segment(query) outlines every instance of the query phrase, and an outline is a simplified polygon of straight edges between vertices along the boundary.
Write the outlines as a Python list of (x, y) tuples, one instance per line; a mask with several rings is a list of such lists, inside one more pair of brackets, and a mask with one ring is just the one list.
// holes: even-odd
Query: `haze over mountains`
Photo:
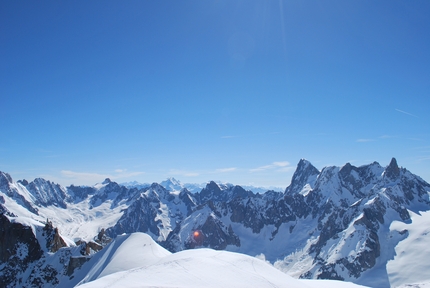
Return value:
[[(326, 167), (319, 171), (308, 160), (300, 159), (290, 185), (283, 192), (271, 191), (259, 193), (240, 186), (211, 182), (203, 186), (183, 184), (174, 179), (152, 184), (129, 183), (121, 185), (108, 179), (91, 187), (73, 185), (65, 187), (40, 178), (30, 182), (24, 180), (14, 181), (9, 174), (0, 171), (0, 207), (2, 224), (0, 234), (0, 286), (35, 286), (54, 287), (59, 284), (65, 287), (76, 285), (82, 281), (91, 287), (101, 287), (106, 284), (131, 285), (124, 277), (137, 280), (143, 277), (138, 267), (146, 266), (147, 271), (161, 273), (163, 267), (180, 267), (187, 258), (196, 261), (175, 277), (186, 274), (185, 270), (192, 274), (203, 258), (219, 255), (221, 263), (239, 261), (246, 263), (244, 270), (257, 265), (270, 280), (274, 267), (295, 278), (343, 280), (371, 287), (395, 287), (411, 283), (425, 283), (430, 281), (428, 258), (430, 254), (428, 247), (430, 218), (430, 185), (418, 176), (399, 166), (395, 158), (385, 167), (376, 162), (358, 168), (348, 163), (341, 167)], [(150, 255), (131, 261), (130, 268), (121, 260), (111, 262), (119, 255), (130, 255), (127, 259), (134, 259), (131, 250), (142, 248), (138, 243), (145, 243), (154, 249), (151, 255), (163, 255), (152, 262), (143, 265), (140, 260), (150, 261)], [(285, 280), (286, 286), (307, 287), (308, 281)], [(241, 253), (217, 254), (211, 250), (181, 251), (195, 248), (209, 248)], [(146, 278), (148, 286), (169, 285), (161, 276), (157, 285), (157, 279)], [(257, 257), (272, 263), (266, 266), (259, 260), (250, 260), (241, 254)], [(213, 260), (208, 267), (218, 267), (220, 262)], [(214, 269), (213, 273), (226, 273), (221, 270)], [(171, 266), (172, 260), (182, 264)], [(184, 287), (188, 285), (186, 281), (178, 285)], [(101, 284), (89, 285), (93, 280)], [(106, 271), (112, 271), (108, 279)]]

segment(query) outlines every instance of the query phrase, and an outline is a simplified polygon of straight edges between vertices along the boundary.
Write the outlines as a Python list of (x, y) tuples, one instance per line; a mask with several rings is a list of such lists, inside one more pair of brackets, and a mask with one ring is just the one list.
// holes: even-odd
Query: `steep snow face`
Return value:
[(79, 284), (87, 283), (108, 275), (127, 270), (140, 267), (147, 267), (158, 262), (163, 258), (170, 255), (171, 253), (160, 246), (148, 235), (143, 233), (133, 233), (119, 236), (103, 250), (92, 257), (91, 260), (84, 264), (80, 270), (76, 275), (74, 281), (63, 281), (62, 283), (63, 287), (73, 287), (79, 278)]
[(160, 185), (164, 187), (166, 190), (171, 191), (180, 191), (186, 187), (178, 180), (172, 177), (173, 178), (169, 178), (161, 182)]
[[(297, 277), (347, 280), (376, 287), (389, 287), (390, 281), (386, 266), (388, 261), (394, 257), (396, 245), (407, 236), (400, 231), (390, 231), (389, 227), (392, 222), (410, 223), (410, 216), (408, 210), (417, 211), (430, 210), (428, 195), (430, 185), (403, 168), (398, 168), (395, 159), (385, 169), (375, 162), (358, 168), (348, 164), (342, 167), (326, 167), (320, 173), (302, 159), (298, 170), (295, 184), (287, 188), (283, 198), (260, 197), (252, 194), (240, 197), (231, 197), (228, 189), (224, 189), (214, 182), (210, 183), (201, 191), (199, 200), (204, 209), (197, 210), (186, 219), (178, 229), (172, 231), (164, 245), (173, 251), (195, 247), (209, 247), (219, 249), (226, 249), (252, 255), (263, 253), (265, 258), (272, 262), (277, 261), (276, 266)], [(227, 231), (216, 236), (212, 241), (189, 246), (191, 231), (202, 230), (204, 237), (210, 236), (203, 229), (202, 219), (213, 219), (218, 231)], [(225, 248), (221, 244), (236, 238), (240, 241), (234, 241)], [(314, 171), (309, 174), (302, 171)]]
[[(92, 187), (68, 186), (66, 199), (67, 209), (53, 203), (42, 205), (37, 195), (28, 191), (29, 184), (22, 181), (15, 183), (7, 173), (0, 173), (0, 211), (12, 218), (19, 215), (45, 223), (47, 218), (57, 227), (68, 244), (80, 239), (87, 241), (93, 239), (103, 227), (107, 236), (115, 237), (124, 233), (144, 232), (171, 251), (206, 247), (244, 253), (253, 256), (260, 254), (279, 268), (295, 277), (310, 278), (342, 279), (375, 287), (387, 287), (392, 283), (417, 282), (400, 271), (403, 264), (398, 264), (417, 257), (412, 253), (405, 253), (397, 249), (410, 249), (425, 238), (426, 231), (417, 229), (414, 223), (421, 223), (419, 227), (426, 227), (426, 211), (430, 211), (429, 191), (430, 185), (405, 169), (399, 167), (394, 158), (387, 167), (382, 167), (377, 163), (356, 167), (348, 163), (341, 167), (326, 167), (320, 172), (304, 159), (299, 163), (294, 180), (284, 193), (269, 192), (263, 195), (253, 193), (239, 186), (209, 182), (200, 193), (191, 194), (188, 190), (170, 191), (156, 183), (142, 189), (124, 187), (108, 179)], [(25, 257), (25, 246), (16, 248), (18, 259)], [(47, 186), (48, 192), (40, 191), (39, 196), (57, 193)], [(421, 248), (423, 259), (430, 256), (430, 251)], [(80, 258), (71, 261), (73, 267), (85, 260)], [(416, 266), (415, 271), (423, 271), (422, 266)], [(418, 281), (428, 281), (423, 275)]]
[(15, 211), (20, 215), (26, 214), (29, 212), (38, 215), (38, 209), (36, 208), (34, 203), (35, 199), (33, 195), (22, 185), (18, 183), (13, 182), (12, 177), (8, 174), (0, 171), (0, 212), (8, 215), (13, 216)]
[[(105, 270), (115, 262), (116, 269), (110, 270), (117, 272), (104, 275), (100, 274), (93, 282), (83, 281), (79, 287), (85, 288), (106, 287), (248, 287), (295, 287), (299, 288), (316, 287), (322, 287), (310, 281), (303, 281), (295, 279), (281, 272), (265, 262), (256, 258), (241, 254), (223, 251), (218, 251), (207, 249), (188, 250), (172, 254), (162, 252), (150, 260), (145, 260), (147, 253), (140, 255), (138, 250), (136, 254), (124, 253), (117, 253), (126, 244), (132, 247), (142, 247), (147, 241), (140, 240), (141, 236), (137, 237), (131, 236), (119, 246), (113, 243), (107, 248), (115, 256), (104, 261)], [(357, 285), (333, 281), (323, 283), (331, 287), (360, 287)], [(129, 260), (137, 257), (142, 258), (140, 267), (129, 269)], [(140, 243), (132, 243), (137, 239)], [(153, 242), (153, 246), (158, 245)], [(151, 261), (155, 259), (159, 261)]]
[[(430, 262), (428, 261), (430, 253), (430, 211), (422, 212), (419, 214), (410, 211), (411, 217), (411, 223), (407, 224), (399, 221), (393, 221), (390, 227), (390, 229), (394, 235), (395, 232), (402, 234), (404, 240), (399, 242), (395, 249), (395, 253), (387, 264), (387, 270), (390, 280), (390, 284), (395, 287), (409, 283), (430, 282), (430, 277), (429, 273), (423, 273), (423, 271), (430, 271)], [(428, 287), (426, 286), (417, 286), (412, 287)]]
[[(386, 264), (396, 256), (398, 247), (402, 247), (402, 240), (410, 237), (405, 229), (411, 224), (410, 210), (419, 211), (430, 210), (430, 204), (428, 196), (430, 185), (422, 181), (405, 169), (398, 167), (394, 158), (385, 169), (376, 163), (358, 168), (348, 164), (341, 168), (333, 167), (324, 168), (319, 176), (314, 189), (308, 194), (307, 203), (311, 203), (313, 207), (318, 207), (318, 211), (313, 208), (314, 217), (318, 217), (318, 228), (314, 242), (295, 253), (288, 255), (283, 261), (279, 261), (274, 264), (287, 272), (291, 271), (295, 276), (302, 266), (309, 272), (300, 274), (301, 277), (312, 278), (320, 278), (343, 279), (376, 287), (390, 287), (390, 282), (400, 284), (394, 277), (400, 277), (405, 284), (405, 277), (401, 270), (400, 265)], [(394, 227), (405, 225), (403, 229), (390, 229), (390, 223), (402, 223)], [(421, 276), (420, 281), (428, 280), (428, 276), (424, 273), (418, 272)], [(414, 245), (408, 242), (408, 249)], [(425, 249), (420, 251), (428, 256)], [(392, 271), (386, 272), (389, 266)], [(422, 221), (429, 223), (422, 217)], [(421, 268), (414, 271), (423, 271)]]

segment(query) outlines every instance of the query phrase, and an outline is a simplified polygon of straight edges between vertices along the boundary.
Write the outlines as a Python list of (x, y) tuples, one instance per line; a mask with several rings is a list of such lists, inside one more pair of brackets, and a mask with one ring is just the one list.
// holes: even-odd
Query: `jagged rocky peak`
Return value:
[(25, 179), (21, 180), (18, 180), (17, 182), (24, 186), (25, 186), (29, 185), (29, 182)]
[(205, 189), (212, 191), (216, 191), (220, 192), (221, 190), (219, 186), (216, 182), (212, 181), (211, 181), (206, 185)]
[(247, 191), (242, 187), (237, 185), (235, 186), (229, 183), (223, 184), (217, 183), (211, 180), (206, 186), (206, 187), (201, 190), (201, 192), (196, 194), (198, 199), (200, 199), (200, 203), (204, 203), (211, 200), (214, 201), (225, 201), (227, 202), (232, 200), (237, 197), (241, 198), (245, 198), (253, 194), (251, 191)]
[(95, 194), (97, 190), (93, 187), (81, 186), (76, 186), (72, 185), (68, 187), (67, 188), (68, 195), (70, 195), (70, 200), (68, 201), (77, 203), (80, 202), (86, 198), (90, 195), (94, 195)]
[(238, 197), (241, 198), (245, 198), (253, 194), (251, 191), (247, 191), (242, 187), (237, 185), (232, 188), (232, 197), (234, 198)]
[(67, 247), (66, 243), (60, 235), (58, 228), (54, 227), (52, 223), (52, 222), (47, 219), (47, 220), (43, 229), (43, 234), (46, 238), (46, 247), (49, 251), (54, 253), (58, 251), (60, 248)]
[(66, 209), (66, 205), (65, 201), (68, 197), (66, 188), (65, 188), (60, 185), (46, 180), (42, 178), (37, 178), (31, 182), (26, 185), (26, 187), (31, 194), (37, 199), (35, 203), (39, 206), (43, 206), (52, 205), (59, 206)]
[(152, 196), (156, 196), (156, 198), (161, 199), (166, 199), (168, 198), (170, 194), (168, 190), (166, 188), (159, 184), (155, 182), (151, 184), (151, 185), (148, 189), (146, 194), (150, 197)]
[(111, 179), (109, 178), (107, 178), (101, 183), (105, 185), (108, 184), (112, 183)]
[(296, 170), (293, 175), (291, 183), (285, 190), (285, 194), (296, 194), (294, 193), (306, 194), (306, 192), (312, 189), (318, 176), (321, 172), (316, 168), (308, 161), (305, 159), (301, 159), (298, 164)]
[(347, 163), (343, 166), (341, 168), (339, 172), (340, 172), (340, 174), (346, 175), (350, 174), (353, 170), (357, 170), (357, 167), (356, 167), (352, 165), (349, 162)]
[(186, 197), (184, 196), (188, 195), (192, 193), (186, 188), (184, 188), (180, 190), (179, 197)]
[(8, 173), (2, 172), (0, 170), (0, 188), (3, 187), (8, 187), (13, 181), (11, 177)]
[(397, 163), (397, 160), (393, 157), (389, 165), (386, 167), (384, 175), (390, 179), (394, 180), (400, 176), (400, 169)]
[(201, 202), (205, 202), (211, 199), (217, 199), (221, 194), (221, 189), (218, 184), (213, 181), (210, 181), (206, 186), (200, 193), (200, 198)]
[(303, 158), (301, 158), (297, 166), (297, 170), (305, 170), (309, 169), (316, 172), (316, 173), (320, 172), (311, 164), (311, 162)]

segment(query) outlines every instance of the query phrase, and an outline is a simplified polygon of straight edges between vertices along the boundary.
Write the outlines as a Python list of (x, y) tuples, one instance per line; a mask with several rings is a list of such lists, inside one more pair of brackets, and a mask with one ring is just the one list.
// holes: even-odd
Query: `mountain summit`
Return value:
[[(141, 187), (126, 187), (110, 180), (92, 187), (80, 186), (63, 187), (43, 179), (14, 182), (9, 174), (0, 171), (0, 210), (5, 231), (3, 235), (16, 235), (8, 229), (26, 229), (26, 239), (15, 247), (5, 239), (0, 239), (12, 253), (0, 263), (9, 274), (0, 277), (0, 283), (5, 286), (29, 285), (35, 282), (50, 288), (77, 278), (85, 262), (103, 256), (98, 251), (124, 233), (143, 232), (172, 253), (194, 248), (210, 248), (263, 257), (277, 268), (297, 278), (345, 280), (373, 287), (391, 287), (409, 283), (430, 281), (430, 276), (420, 271), (426, 271), (430, 248), (421, 244), (430, 242), (430, 234), (425, 230), (430, 224), (430, 185), (404, 168), (399, 167), (395, 158), (385, 168), (376, 162), (357, 167), (348, 163), (341, 167), (332, 166), (317, 170), (308, 160), (300, 159), (290, 185), (282, 192), (271, 191), (264, 194), (254, 193), (239, 186), (222, 184), (211, 181), (197, 192), (192, 193), (174, 178)], [(29, 250), (39, 251), (35, 257), (27, 257)]]

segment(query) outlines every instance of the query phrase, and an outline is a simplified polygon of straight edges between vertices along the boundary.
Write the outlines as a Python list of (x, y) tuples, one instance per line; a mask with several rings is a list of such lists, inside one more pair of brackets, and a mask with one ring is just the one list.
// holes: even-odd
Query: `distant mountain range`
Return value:
[(61, 287), (70, 287), (89, 276), (86, 263), (93, 263), (105, 249), (113, 249), (110, 243), (125, 233), (144, 232), (160, 245), (171, 252), (204, 247), (246, 254), (264, 259), (295, 278), (344, 280), (371, 287), (395, 287), (409, 283), (430, 282), (429, 264), (430, 249), (427, 244), (430, 239), (430, 184), (398, 165), (394, 157), (385, 168), (376, 162), (358, 168), (348, 163), (341, 167), (326, 167), (319, 171), (309, 161), (302, 159), (298, 164), (290, 185), (283, 191), (268, 191), (264, 193), (237, 185), (212, 182), (203, 185), (183, 184), (172, 177), (158, 184), (123, 183), (119, 184), (108, 179), (91, 187), (73, 185), (65, 187), (40, 178), (30, 182), (23, 180), (14, 182), (9, 174), (0, 171), (0, 287), (25, 287), (34, 286), (55, 287), (61, 283)]
[[(201, 191), (208, 183), (197, 184), (193, 183), (184, 183), (172, 177), (160, 182), (160, 185), (169, 191), (179, 191), (185, 188), (192, 193), (196, 193)], [(253, 192), (262, 194), (268, 191), (284, 192), (285, 188), (273, 186), (267, 187), (259, 187), (247, 185), (241, 185), (241, 187), (245, 189)], [(136, 188), (143, 189), (152, 185), (149, 183), (140, 183), (136, 181), (126, 182), (119, 184), (129, 188)], [(235, 186), (234, 184), (215, 181), (219, 186)]]

